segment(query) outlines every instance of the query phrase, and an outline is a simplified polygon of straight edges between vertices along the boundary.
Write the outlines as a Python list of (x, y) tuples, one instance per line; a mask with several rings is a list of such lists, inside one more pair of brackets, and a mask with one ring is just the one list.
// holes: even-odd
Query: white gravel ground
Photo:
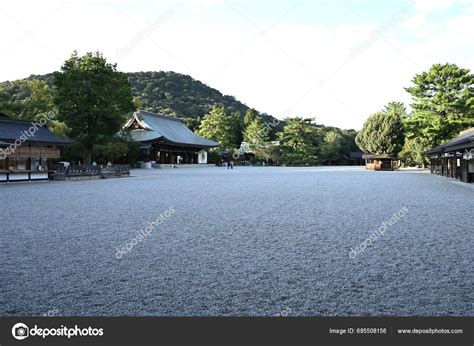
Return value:
[[(224, 168), (191, 168), (134, 171), (131, 178), (89, 181), (12, 184), (0, 186), (2, 205), (0, 212), (0, 315), (42, 315), (55, 308), (59, 315), (146, 315), (201, 316), (205, 315), (274, 316), (284, 311), (292, 315), (474, 315), (473, 235), (474, 185), (455, 183), (448, 179), (414, 172), (369, 172), (359, 168), (259, 168), (237, 167), (231, 171)], [(350, 259), (349, 252), (405, 206), (408, 212), (360, 254)], [(116, 247), (122, 247), (170, 207), (176, 211), (156, 227), (120, 259), (116, 259)]]

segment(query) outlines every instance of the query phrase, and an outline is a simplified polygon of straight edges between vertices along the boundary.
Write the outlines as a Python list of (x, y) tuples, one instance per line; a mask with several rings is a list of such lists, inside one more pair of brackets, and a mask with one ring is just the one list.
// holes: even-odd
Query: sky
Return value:
[(130, 1), (120, 0), (84, 1), (15, 0), (0, 3), (1, 56), (0, 81), (15, 80), (34, 74), (56, 72), (75, 49), (80, 54), (91, 51), (101, 51), (109, 62), (117, 63), (117, 68), (125, 72), (148, 71), (172, 71), (190, 75), (208, 85), (236, 98), (251, 107), (279, 118), (294, 117), (315, 118), (317, 123), (348, 129), (360, 129), (368, 116), (380, 110), (390, 101), (400, 101), (409, 106), (411, 99), (404, 88), (410, 86), (413, 76), (426, 70), (435, 63), (454, 63), (461, 67), (474, 69), (474, 0), (372, 0), (294, 0), (192, 0)]

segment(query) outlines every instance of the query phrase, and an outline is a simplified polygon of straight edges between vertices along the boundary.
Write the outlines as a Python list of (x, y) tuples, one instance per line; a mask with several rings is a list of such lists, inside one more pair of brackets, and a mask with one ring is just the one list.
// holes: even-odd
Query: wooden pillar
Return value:
[(468, 182), (468, 169), (467, 160), (465, 160), (461, 159), (460, 172), (460, 180), (464, 182)]
[(457, 162), (456, 157), (452, 157), (451, 160), (451, 178), (456, 178), (456, 166)]

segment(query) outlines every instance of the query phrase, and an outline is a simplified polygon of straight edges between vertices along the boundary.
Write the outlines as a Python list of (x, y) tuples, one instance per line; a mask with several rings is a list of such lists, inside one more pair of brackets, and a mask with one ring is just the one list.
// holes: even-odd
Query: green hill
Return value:
[[(205, 115), (214, 104), (225, 107), (229, 113), (237, 111), (243, 116), (249, 107), (232, 96), (224, 95), (219, 91), (189, 76), (169, 71), (167, 72), (162, 71), (158, 72), (138, 72), (126, 73), (131, 84), (134, 97), (138, 97), (142, 102), (141, 108), (149, 111), (162, 113), (180, 118), (191, 118), (196, 119)], [(4, 82), (0, 83), (0, 88), (6, 91), (14, 100), (20, 101), (30, 96), (28, 90), (15, 82)], [(38, 79), (44, 81), (52, 88), (52, 74), (44, 75), (32, 75), (24, 80)], [(270, 115), (259, 113), (263, 118), (271, 121), (273, 119)]]

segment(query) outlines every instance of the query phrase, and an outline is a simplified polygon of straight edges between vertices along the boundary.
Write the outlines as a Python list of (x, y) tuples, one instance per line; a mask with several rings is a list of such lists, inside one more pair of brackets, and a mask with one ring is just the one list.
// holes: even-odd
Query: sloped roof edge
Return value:
[(139, 129), (131, 129), (131, 136), (135, 142), (151, 142), (159, 140), (172, 144), (193, 147), (191, 146), (204, 148), (215, 147), (219, 145), (219, 143), (201, 137), (191, 131), (184, 123), (181, 119), (169, 117), (164, 115), (141, 110), (140, 110), (133, 113), (131, 117), (124, 126), (124, 128), (129, 128), (135, 123), (138, 125)]
[(465, 130), (461, 132), (458, 136), (443, 144), (439, 146), (433, 148), (423, 153), (423, 154), (428, 155), (430, 154), (441, 153), (445, 151), (450, 151), (474, 146), (474, 127)]

